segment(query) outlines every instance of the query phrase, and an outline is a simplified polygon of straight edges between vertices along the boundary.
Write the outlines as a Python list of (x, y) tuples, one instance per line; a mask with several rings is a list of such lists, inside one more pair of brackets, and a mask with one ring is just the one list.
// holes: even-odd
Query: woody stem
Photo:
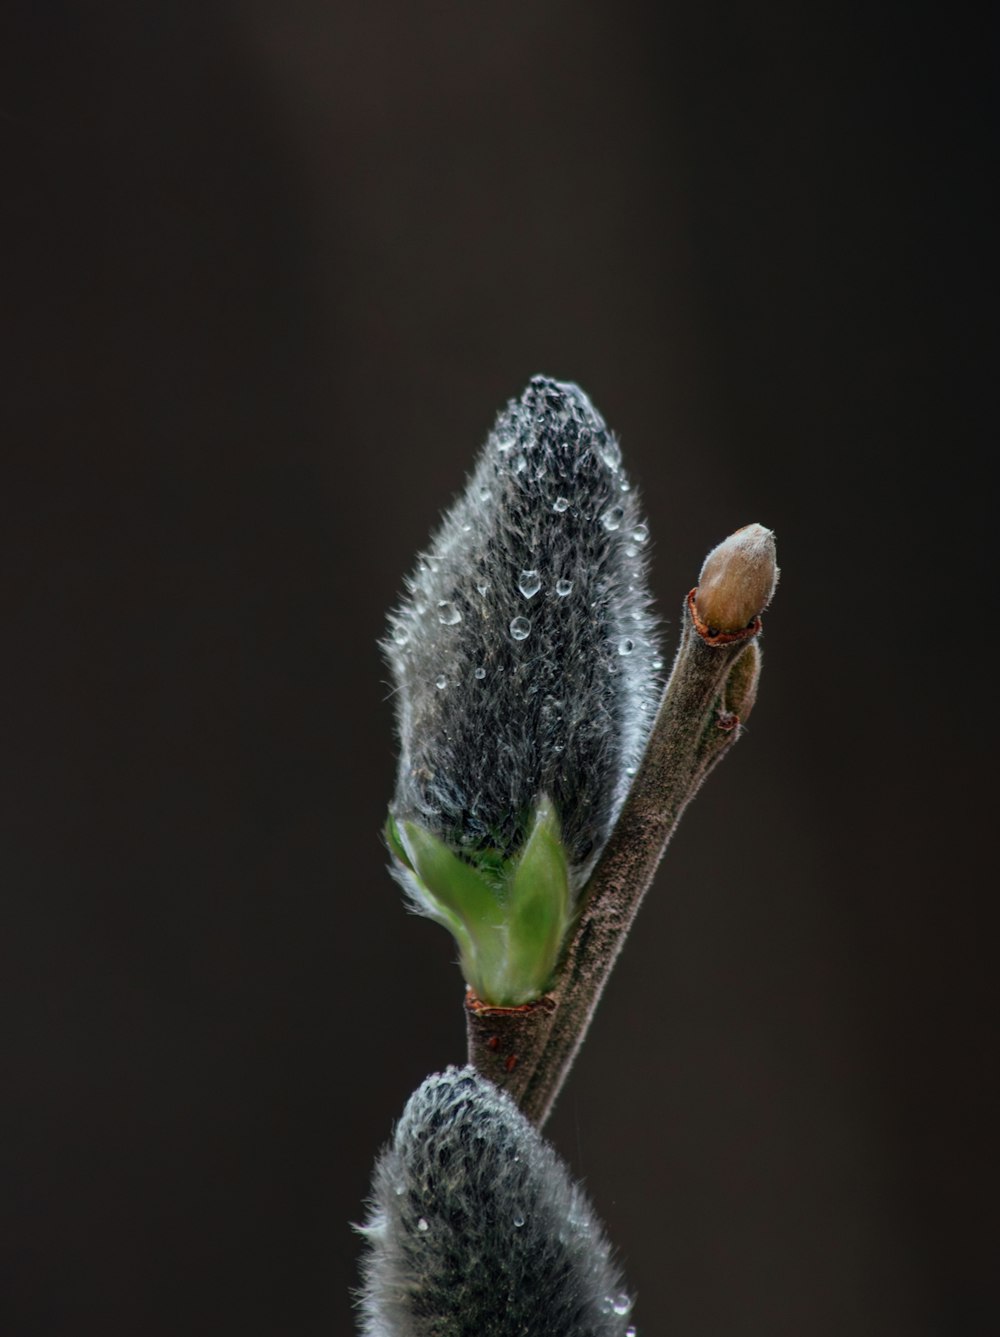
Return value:
[(473, 997), (466, 1002), (469, 1062), (516, 1099), (524, 1113), (540, 1127), (548, 1116), (584, 1038), (612, 968), (677, 823), (708, 772), (734, 744), (756, 693), (759, 617), (740, 633), (716, 634), (699, 619), (693, 590), (685, 602), (681, 641), (642, 762), (607, 845), (583, 893), (582, 904), (554, 982), (545, 998), (525, 1009), (489, 1008)]

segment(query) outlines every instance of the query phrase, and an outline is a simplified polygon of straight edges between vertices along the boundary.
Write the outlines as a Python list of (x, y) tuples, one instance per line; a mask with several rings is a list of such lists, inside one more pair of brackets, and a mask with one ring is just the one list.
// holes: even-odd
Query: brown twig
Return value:
[[(549, 1114), (584, 1037), (613, 966), (674, 829), (707, 774), (734, 744), (755, 697), (760, 657), (756, 639), (761, 627), (759, 612), (773, 589), (773, 575), (766, 597), (751, 596), (757, 605), (738, 627), (709, 625), (699, 610), (698, 587), (684, 601), (682, 637), (644, 757), (610, 839), (584, 891), (582, 906), (554, 982), (547, 996), (525, 1009), (490, 1009), (474, 1000), (466, 1006), (469, 1062), (515, 1098), (527, 1116), (540, 1127)], [(737, 605), (736, 617), (746, 610)]]

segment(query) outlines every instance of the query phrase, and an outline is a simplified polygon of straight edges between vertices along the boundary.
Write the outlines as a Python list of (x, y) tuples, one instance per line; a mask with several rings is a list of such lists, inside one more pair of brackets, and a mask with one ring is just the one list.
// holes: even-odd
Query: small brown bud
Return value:
[(742, 528), (731, 535), (709, 553), (703, 565), (694, 599), (698, 617), (714, 633), (736, 633), (747, 627), (767, 606), (774, 592), (779, 574), (773, 532), (755, 523)]
[(735, 661), (726, 679), (723, 697), (724, 709), (738, 718), (741, 723), (745, 723), (755, 703), (760, 674), (761, 654), (757, 639), (749, 640), (745, 649)]

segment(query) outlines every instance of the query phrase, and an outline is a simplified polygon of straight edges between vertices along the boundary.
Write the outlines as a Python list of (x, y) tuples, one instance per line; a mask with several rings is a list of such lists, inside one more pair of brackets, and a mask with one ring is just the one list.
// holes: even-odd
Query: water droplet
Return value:
[(638, 544), (643, 544), (647, 542), (649, 535), (648, 527), (644, 524), (639, 524), (632, 533), (633, 540)]
[(415, 610), (418, 615), (422, 616), (427, 613), (428, 608), (427, 604), (423, 602), (415, 602)]
[(560, 514), (565, 512), (569, 507), (570, 503), (567, 498), (560, 496), (554, 502), (552, 507), (553, 511)]
[(620, 483), (620, 490), (623, 492), (628, 492), (630, 489), (630, 484), (628, 480), (623, 478)]
[(528, 618), (521, 616), (517, 616), (511, 622), (509, 628), (511, 636), (518, 641), (526, 639), (530, 632), (531, 624)]
[(475, 669), (474, 673), (475, 679), (481, 680), (485, 678), (486, 674), (486, 669), (481, 666)]
[(623, 657), (629, 655), (633, 652), (635, 643), (631, 638), (625, 637), (620, 640), (618, 646), (618, 654)]
[(421, 1217), (417, 1223), (417, 1229), (422, 1233), (429, 1231), (429, 1223), (425, 1218)]
[(535, 595), (541, 587), (541, 581), (537, 570), (521, 570), (518, 586), (519, 590), (525, 598), (530, 598)]
[(403, 626), (399, 625), (394, 627), (392, 634), (393, 641), (400, 646), (406, 645), (409, 639), (409, 633)]
[(525, 1217), (518, 1215), (513, 1218), (513, 1223), (516, 1228), (520, 1228), (524, 1226), (525, 1222)]
[(438, 601), (438, 617), (440, 622), (445, 625), (455, 625), (462, 620), (462, 613), (452, 601)]
[(470, 532), (472, 527), (470, 523), (466, 523), (462, 525), (462, 532), (466, 533)]
[(652, 661), (652, 666), (654, 670), (659, 670), (663, 668), (664, 662), (662, 658), (658, 657)]
[(396, 1185), (394, 1189), (396, 1196), (402, 1196), (405, 1192), (405, 1185), (401, 1183)]
[(608, 509), (601, 517), (601, 522), (605, 529), (610, 532), (617, 531), (620, 527), (624, 514), (622, 507), (615, 506)]
[(625, 773), (630, 777), (634, 777), (638, 769), (634, 766), (629, 766), (625, 768)]
[(477, 583), (476, 588), (480, 596), (485, 597), (490, 587), (489, 581), (485, 580), (481, 583)]
[(625, 1331), (624, 1337), (637, 1337), (637, 1330), (635, 1325), (630, 1325)]
[(556, 594), (560, 597), (565, 597), (569, 595), (573, 588), (573, 581), (566, 579), (561, 579), (556, 582), (555, 588)]
[(523, 473), (527, 467), (527, 461), (523, 455), (518, 455), (514, 461), (514, 471), (518, 474)]
[(624, 550), (627, 557), (633, 558), (638, 555), (639, 549), (633, 544), (628, 544)]
[(489, 500), (491, 497), (491, 490), (485, 486), (479, 488), (479, 499), (484, 502)]
[(438, 675), (435, 685), (438, 690), (444, 690), (447, 686), (447, 679), (445, 675)]
[(631, 1307), (630, 1299), (626, 1294), (622, 1293), (614, 1298), (613, 1307), (614, 1313), (618, 1315), (626, 1315)]

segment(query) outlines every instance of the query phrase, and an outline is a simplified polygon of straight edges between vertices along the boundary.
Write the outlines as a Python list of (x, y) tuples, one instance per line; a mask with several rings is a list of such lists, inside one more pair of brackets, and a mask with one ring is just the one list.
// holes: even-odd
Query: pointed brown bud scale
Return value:
[(709, 553), (705, 560), (692, 602), (696, 623), (701, 634), (711, 640), (740, 634), (751, 626), (767, 606), (774, 593), (779, 573), (777, 565), (773, 532), (754, 522), (732, 534)]

